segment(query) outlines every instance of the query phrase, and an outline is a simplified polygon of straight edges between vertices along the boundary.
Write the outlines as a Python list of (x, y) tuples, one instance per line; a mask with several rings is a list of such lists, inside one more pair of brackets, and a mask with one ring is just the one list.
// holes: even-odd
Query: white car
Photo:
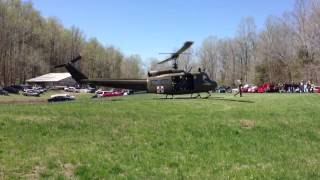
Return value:
[(64, 91), (68, 92), (72, 92), (79, 93), (80, 91), (81, 90), (74, 88), (76, 87), (66, 87), (68, 88), (64, 88)]
[(238, 93), (239, 91), (239, 89), (238, 88), (234, 88), (233, 90), (232, 88), (232, 93)]
[(80, 89), (80, 91), (79, 89), (80, 93), (90, 93), (92, 91), (88, 89)]

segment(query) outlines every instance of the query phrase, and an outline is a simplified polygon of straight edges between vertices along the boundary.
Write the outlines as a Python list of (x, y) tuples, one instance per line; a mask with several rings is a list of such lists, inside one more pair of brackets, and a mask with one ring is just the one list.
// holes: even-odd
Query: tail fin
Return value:
[(81, 84), (82, 80), (87, 79), (89, 79), (86, 76), (75, 67), (74, 67), (73, 63), (74, 63), (82, 58), (81, 57), (79, 54), (79, 56), (72, 60), (67, 63), (55, 66), (53, 67), (56, 68), (65, 67), (71, 75), (74, 80), (78, 83)]

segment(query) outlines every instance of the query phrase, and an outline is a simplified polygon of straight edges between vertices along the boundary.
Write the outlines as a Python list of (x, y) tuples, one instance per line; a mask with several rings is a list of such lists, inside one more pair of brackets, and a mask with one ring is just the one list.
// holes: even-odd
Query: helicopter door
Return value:
[(191, 75), (187, 75), (185, 76), (186, 80), (186, 89), (190, 91), (194, 89), (194, 85), (193, 76)]
[(185, 75), (181, 76), (176, 76), (172, 77), (173, 87), (173, 91), (176, 92), (181, 91), (185, 92), (186, 91), (190, 91), (194, 89), (194, 87), (193, 76), (191, 75)]
[(172, 77), (172, 81), (173, 91), (174, 93), (179, 91), (181, 88), (181, 80), (180, 76), (174, 76)]

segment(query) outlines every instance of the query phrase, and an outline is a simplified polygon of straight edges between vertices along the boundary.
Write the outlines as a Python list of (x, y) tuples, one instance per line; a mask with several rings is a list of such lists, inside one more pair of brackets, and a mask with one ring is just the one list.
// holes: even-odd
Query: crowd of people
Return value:
[[(242, 97), (242, 93), (320, 93), (320, 86), (315, 86), (315, 84), (311, 81), (305, 81), (303, 80), (298, 83), (297, 83), (293, 81), (290, 83), (282, 83), (274, 84), (276, 83), (270, 84), (262, 84), (258, 86), (250, 84), (243, 85), (241, 79), (234, 82), (237, 86), (237, 88), (231, 91), (235, 93), (234, 96), (240, 95), (240, 97)], [(221, 92), (221, 89), (220, 91), (217, 92)]]
[(297, 83), (293, 81), (290, 83), (279, 83), (278, 86), (279, 92), (297, 93), (313, 93), (315, 90), (315, 84), (309, 80), (310, 81), (305, 81), (303, 80), (299, 83)]

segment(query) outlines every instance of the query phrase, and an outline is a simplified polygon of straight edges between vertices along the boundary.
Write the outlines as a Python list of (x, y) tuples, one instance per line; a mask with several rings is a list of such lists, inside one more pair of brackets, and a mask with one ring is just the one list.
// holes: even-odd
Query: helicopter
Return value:
[[(117, 88), (130, 89), (138, 91), (145, 91), (148, 93), (162, 94), (166, 95), (166, 99), (171, 95), (173, 100), (174, 95), (191, 94), (190, 98), (207, 98), (211, 96), (211, 91), (213, 91), (217, 88), (217, 83), (209, 78), (207, 74), (199, 68), (198, 72), (188, 72), (184, 70), (178, 69), (178, 62), (180, 55), (193, 45), (193, 41), (187, 41), (178, 51), (174, 53), (169, 53), (172, 55), (170, 57), (158, 63), (158, 64), (162, 64), (167, 62), (172, 61), (172, 69), (163, 70), (159, 71), (149, 71), (147, 75), (147, 79), (89, 79), (80, 71), (74, 66), (74, 63), (81, 59), (80, 55), (72, 60), (64, 64), (53, 66), (56, 68), (65, 67), (72, 77), (77, 83), (82, 85), (87, 84), (91, 86), (101, 86)], [(201, 97), (200, 93), (204, 92), (208, 94), (206, 97)], [(194, 97), (193, 94), (198, 94)]]

